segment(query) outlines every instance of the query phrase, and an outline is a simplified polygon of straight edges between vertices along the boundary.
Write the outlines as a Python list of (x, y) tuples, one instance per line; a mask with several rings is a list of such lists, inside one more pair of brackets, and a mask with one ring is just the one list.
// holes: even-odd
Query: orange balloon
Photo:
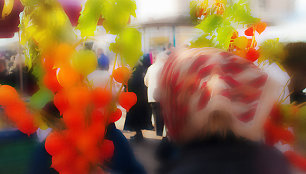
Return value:
[(18, 94), (14, 88), (8, 85), (1, 85), (0, 88), (0, 105), (6, 106), (10, 105), (14, 105), (13, 104), (20, 101)]
[(69, 88), (73, 86), (78, 82), (82, 79), (81, 78), (80, 74), (79, 74), (70, 67), (68, 66), (64, 66), (66, 67), (62, 67), (58, 69), (57, 70), (57, 79), (60, 85), (65, 88)]
[(47, 152), (51, 155), (55, 155), (61, 153), (62, 149), (63, 151), (65, 146), (65, 141), (64, 137), (59, 133), (57, 132), (53, 132), (49, 134), (46, 139), (45, 144), (45, 148)]
[(116, 69), (115, 69), (112, 74), (115, 80), (120, 83), (127, 84), (128, 81), (131, 75), (131, 71), (126, 67), (120, 67)]
[(78, 86), (71, 88), (68, 93), (68, 99), (70, 106), (74, 108), (83, 109), (88, 106), (88, 105), (91, 101), (92, 97), (90, 92), (88, 88), (85, 86)]
[(20, 119), (17, 122), (17, 126), (19, 130), (25, 134), (29, 135), (35, 133), (38, 128), (35, 124), (34, 119), (32, 115), (25, 113), (21, 113), (23, 114), (19, 115)]
[(73, 46), (65, 43), (63, 43), (56, 47), (54, 55), (54, 63), (55, 67), (61, 67), (66, 66), (70, 64), (70, 59), (75, 50)]
[(266, 29), (267, 25), (265, 22), (261, 22), (257, 24), (256, 27), (256, 31), (260, 34)]

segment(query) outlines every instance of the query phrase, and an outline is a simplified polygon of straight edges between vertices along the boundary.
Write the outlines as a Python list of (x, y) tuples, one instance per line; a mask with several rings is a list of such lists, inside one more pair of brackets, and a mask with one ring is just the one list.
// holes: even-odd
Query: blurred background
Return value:
[[(137, 18), (131, 19), (131, 25), (139, 29), (142, 34), (142, 49), (143, 53), (155, 52), (157, 53), (166, 49), (170, 43), (173, 47), (179, 47), (188, 45), (191, 40), (200, 34), (200, 30), (194, 28), (189, 16), (190, 4), (190, 0), (136, 0), (137, 8), (136, 12)], [(293, 42), (306, 42), (306, 0), (249, 0), (251, 10), (253, 15), (260, 18), (269, 25), (257, 40), (259, 44), (268, 39), (279, 38), (280, 42), (287, 44)], [(15, 3), (12, 14), (4, 20), (0, 20), (0, 80), (3, 75), (11, 74), (11, 78), (16, 88), (22, 91), (26, 90), (32, 93), (36, 89), (28, 89), (33, 80), (31, 76), (26, 74), (21, 73), (24, 66), (24, 58), (23, 51), (20, 44), (18, 35), (19, 13), (23, 10), (19, 0), (15, 0)], [(144, 137), (151, 139), (153, 141), (143, 146), (134, 146), (136, 155), (150, 173), (156, 168), (157, 162), (153, 160), (153, 150), (157, 145), (162, 137), (156, 136), (154, 131), (144, 131)], [(108, 48), (110, 44), (115, 41), (115, 35), (107, 34), (103, 27), (99, 26), (94, 37), (87, 40), (94, 51), (103, 50), (104, 54), (110, 59), (111, 66), (115, 56)], [(76, 24), (84, 0), (59, 0), (66, 12), (72, 23)], [(268, 70), (284, 85), (289, 78), (288, 74), (276, 67)], [(125, 117), (122, 117), (116, 124), (119, 130), (123, 130)], [(128, 138), (133, 134), (124, 131), (124, 135)], [(0, 0), (0, 9), (3, 9), (4, 0)], [(5, 127), (0, 121), (0, 129)], [(286, 94), (290, 93), (287, 87)], [(231, 0), (227, 1), (231, 4)]]

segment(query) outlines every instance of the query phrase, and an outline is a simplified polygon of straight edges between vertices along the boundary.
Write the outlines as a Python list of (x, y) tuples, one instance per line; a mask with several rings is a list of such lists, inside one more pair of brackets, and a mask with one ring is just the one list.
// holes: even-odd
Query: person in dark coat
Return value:
[(142, 57), (144, 58), (140, 60), (138, 65), (136, 66), (134, 71), (129, 81), (128, 82), (128, 91), (133, 92), (137, 95), (137, 102), (129, 111), (126, 116), (125, 124), (124, 126), (124, 130), (135, 131), (136, 131), (136, 135), (130, 138), (133, 140), (139, 141), (143, 139), (142, 131), (141, 130), (145, 129), (149, 130), (153, 129), (153, 128), (151, 120), (152, 111), (147, 99), (147, 88), (144, 83), (144, 77), (149, 66), (151, 65), (150, 56), (151, 55), (147, 54)]

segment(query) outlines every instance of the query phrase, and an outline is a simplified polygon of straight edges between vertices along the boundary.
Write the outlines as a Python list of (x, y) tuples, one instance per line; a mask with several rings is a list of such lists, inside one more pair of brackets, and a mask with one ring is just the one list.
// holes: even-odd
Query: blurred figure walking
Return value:
[(151, 55), (147, 54), (143, 56), (143, 57), (136, 66), (134, 71), (129, 81), (128, 82), (128, 91), (133, 92), (137, 95), (137, 102), (127, 113), (124, 128), (124, 130), (135, 131), (136, 131), (136, 135), (132, 137), (131, 138), (132, 141), (138, 142), (143, 140), (143, 135), (141, 130), (143, 129), (152, 130), (153, 128), (151, 120), (152, 112), (151, 108), (148, 102), (147, 95), (147, 88), (144, 83), (144, 77), (146, 73), (149, 66), (151, 65), (150, 56)]
[(160, 53), (156, 56), (155, 61), (148, 69), (146, 74), (144, 80), (145, 85), (148, 87), (147, 93), (148, 97), (148, 101), (150, 104), (155, 121), (155, 123), (156, 135), (161, 136), (163, 135), (164, 122), (163, 119), (161, 112), (160, 103), (155, 99), (156, 95), (156, 91), (158, 80), (160, 79), (160, 75), (162, 68), (168, 57), (167, 52), (165, 51)]

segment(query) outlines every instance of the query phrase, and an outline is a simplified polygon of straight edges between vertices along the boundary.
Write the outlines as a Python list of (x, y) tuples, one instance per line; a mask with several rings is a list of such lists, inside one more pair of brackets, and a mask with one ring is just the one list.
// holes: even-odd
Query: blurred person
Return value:
[(5, 59), (0, 59), (0, 83), (3, 84), (6, 80), (7, 72), (6, 63)]
[(135, 69), (132, 74), (131, 78), (129, 79), (127, 87), (128, 91), (133, 92), (137, 95), (137, 102), (127, 113), (125, 122), (124, 126), (124, 130), (135, 131), (136, 131), (136, 135), (132, 137), (131, 136), (131, 141), (133, 141), (138, 142), (143, 140), (142, 128), (143, 129), (145, 129), (152, 130), (153, 128), (151, 120), (152, 112), (151, 108), (148, 102), (147, 93), (147, 88), (144, 83), (144, 77), (149, 66), (151, 65), (150, 56), (149, 54), (145, 54), (135, 67)]
[(270, 78), (256, 66), (250, 62), (235, 55), (213, 48), (198, 48), (192, 49), (182, 48), (173, 50), (163, 68), (158, 88), (160, 101), (167, 130), (167, 134), (172, 142), (175, 142), (179, 147), (177, 156), (168, 161), (164, 161), (159, 171), (161, 173), (181, 174), (186, 173), (194, 174), (203, 173), (223, 174), (227, 173), (242, 174), (286, 174), (290, 173), (289, 166), (287, 161), (280, 151), (272, 147), (267, 146), (263, 144), (263, 126), (277, 96), (275, 91), (279, 86), (274, 80)]
[(93, 86), (94, 87), (105, 87), (108, 81), (109, 81), (109, 77), (110, 75), (108, 71), (109, 71), (109, 61), (108, 57), (104, 56), (103, 57), (103, 53), (98, 59), (98, 66), (97, 70), (94, 71), (90, 74), (87, 77), (90, 83), (91, 81)]
[(144, 78), (144, 82), (147, 87), (148, 87), (147, 91), (148, 101), (151, 107), (155, 122), (156, 135), (161, 136), (163, 135), (164, 122), (161, 113), (160, 107), (160, 103), (154, 99), (154, 94), (156, 90), (157, 86), (157, 83), (160, 77), (160, 73), (162, 68), (168, 57), (167, 53), (165, 51), (160, 53), (156, 56), (154, 63), (148, 68), (148, 69)]
[(290, 43), (286, 45), (285, 49), (287, 53), (284, 61), (284, 65), (289, 74), (292, 78), (289, 85), (289, 89), (291, 92), (290, 98), (291, 102), (295, 102), (298, 104), (306, 102), (306, 93), (302, 90), (305, 90), (306, 86), (306, 77), (305, 79), (306, 72), (306, 68), (305, 70), (306, 64), (306, 50), (305, 52), (306, 47), (306, 43), (302, 42), (298, 42), (294, 43)]

